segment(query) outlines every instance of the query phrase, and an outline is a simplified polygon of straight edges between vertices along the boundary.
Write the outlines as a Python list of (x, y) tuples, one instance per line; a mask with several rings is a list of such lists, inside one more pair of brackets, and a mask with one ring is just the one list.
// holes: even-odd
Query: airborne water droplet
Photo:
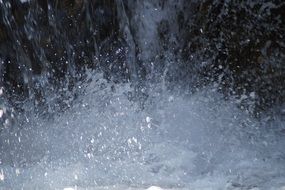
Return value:
[(5, 177), (4, 174), (3, 169), (1, 169), (0, 174), (0, 181), (4, 181)]

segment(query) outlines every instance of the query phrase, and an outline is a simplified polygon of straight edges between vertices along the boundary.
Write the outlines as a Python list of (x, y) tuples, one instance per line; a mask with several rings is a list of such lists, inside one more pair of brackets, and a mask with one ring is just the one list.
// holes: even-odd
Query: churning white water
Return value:
[(71, 108), (63, 113), (56, 115), (54, 119), (48, 121), (29, 116), (29, 122), (19, 130), (15, 130), (14, 136), (6, 130), (1, 133), (1, 147), (0, 190), (37, 189), (146, 189), (152, 186), (157, 186), (167, 189), (281, 189), (285, 184), (285, 135), (281, 131), (285, 123), (277, 122), (270, 127), (266, 126), (252, 118), (237, 108), (233, 101), (225, 101), (220, 94), (210, 87), (192, 95), (180, 95), (162, 90), (161, 85), (155, 85), (148, 93), (150, 97), (142, 104), (132, 100), (132, 89), (130, 84), (111, 84), (104, 80), (100, 74), (96, 73), (92, 75), (92, 81), (84, 86), (80, 86), (83, 90)]

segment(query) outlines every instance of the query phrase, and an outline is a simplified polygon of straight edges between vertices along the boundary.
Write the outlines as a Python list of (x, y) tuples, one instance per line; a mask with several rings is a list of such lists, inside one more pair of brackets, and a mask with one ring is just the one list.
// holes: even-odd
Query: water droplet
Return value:
[(1, 108), (0, 111), (0, 117), (1, 119), (4, 114), (4, 112)]
[(0, 176), (0, 181), (4, 181), (5, 177), (4, 174), (3, 169), (1, 169)]
[(151, 118), (147, 116), (146, 118), (146, 122), (149, 123), (150, 123), (152, 118)]

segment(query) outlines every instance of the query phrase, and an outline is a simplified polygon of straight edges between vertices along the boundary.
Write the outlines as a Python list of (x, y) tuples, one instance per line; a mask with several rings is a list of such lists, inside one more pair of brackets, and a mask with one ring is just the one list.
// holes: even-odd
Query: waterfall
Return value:
[(172, 0), (42, 0), (0, 0), (0, 189), (148, 189), (158, 188), (178, 190), (195, 189), (272, 189), (281, 190), (285, 184), (285, 164), (284, 105), (285, 100), (284, 71), (284, 11), (285, 6), (283, 2), (222, 1)]
[(132, 81), (137, 81), (138, 79), (137, 68), (138, 70), (136, 63), (137, 65), (136, 56), (136, 47), (135, 42), (133, 38), (133, 34), (131, 33), (130, 22), (125, 10), (125, 6), (122, 0), (117, 0), (116, 2), (117, 6), (118, 18), (120, 27), (120, 31), (126, 41), (128, 46), (127, 51), (127, 63), (131, 77)]

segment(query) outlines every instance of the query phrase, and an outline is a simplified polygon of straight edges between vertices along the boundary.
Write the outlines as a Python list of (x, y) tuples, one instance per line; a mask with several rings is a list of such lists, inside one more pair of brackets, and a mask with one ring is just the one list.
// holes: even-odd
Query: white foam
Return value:
[[(210, 89), (204, 90), (189, 97), (178, 96), (174, 94), (165, 93), (150, 92), (149, 100), (145, 102), (143, 110), (134, 102), (128, 100), (127, 92), (132, 90), (129, 84), (118, 84), (114, 87), (99, 77), (84, 88), (85, 90), (71, 109), (58, 115), (53, 121), (46, 121), (30, 118), (30, 125), (13, 135), (5, 131), (1, 133), (1, 176), (5, 176), (0, 184), (0, 189), (64, 189), (68, 188), (89, 189), (99, 189), (105, 187), (111, 189), (145, 189), (154, 184), (166, 189), (240, 189), (256, 187), (270, 189), (277, 189), (284, 185), (285, 177), (285, 168), (282, 158), (284, 154), (284, 138), (276, 136), (259, 128), (259, 123), (235, 107), (233, 103), (224, 101), (221, 95)], [(17, 141), (20, 136), (22, 141)], [(171, 102), (169, 97), (173, 97)]]

